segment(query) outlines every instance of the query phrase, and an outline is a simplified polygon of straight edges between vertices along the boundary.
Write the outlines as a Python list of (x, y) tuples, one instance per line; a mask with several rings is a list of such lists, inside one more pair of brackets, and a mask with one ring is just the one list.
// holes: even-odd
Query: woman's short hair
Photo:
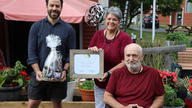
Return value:
[(113, 7), (108, 8), (107, 13), (106, 11), (106, 16), (105, 16), (106, 18), (108, 14), (112, 14), (116, 16), (119, 20), (120, 21), (122, 17), (122, 10), (121, 12), (120, 8), (112, 6)]

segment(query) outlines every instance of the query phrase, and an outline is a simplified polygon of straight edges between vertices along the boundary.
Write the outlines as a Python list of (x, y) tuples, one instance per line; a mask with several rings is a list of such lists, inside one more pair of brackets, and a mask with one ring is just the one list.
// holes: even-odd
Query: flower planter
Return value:
[(14, 87), (1, 87), (0, 90), (0, 101), (16, 101), (21, 100), (20, 92), (21, 90), (21, 86), (16, 86)]
[(64, 100), (63, 98), (63, 101), (73, 101), (73, 96), (74, 90), (76, 86), (76, 81), (70, 81), (72, 82), (68, 82), (67, 91), (67, 96)]
[(81, 95), (82, 101), (94, 101), (94, 90), (89, 90), (81, 89), (79, 88)]

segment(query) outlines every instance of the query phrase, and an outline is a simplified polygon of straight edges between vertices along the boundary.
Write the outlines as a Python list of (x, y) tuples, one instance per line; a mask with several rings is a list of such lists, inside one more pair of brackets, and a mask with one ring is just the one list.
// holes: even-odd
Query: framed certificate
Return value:
[(98, 52), (94, 52), (89, 50), (77, 50), (74, 49), (70, 50), (70, 73), (73, 78), (101, 78), (103, 76), (104, 70), (104, 57), (103, 50), (99, 50)]

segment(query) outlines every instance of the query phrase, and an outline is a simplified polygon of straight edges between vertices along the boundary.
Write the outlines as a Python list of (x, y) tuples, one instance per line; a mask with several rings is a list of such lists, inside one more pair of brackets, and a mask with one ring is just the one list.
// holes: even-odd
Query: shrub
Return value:
[(166, 38), (167, 40), (174, 41), (186, 41), (187, 39), (186, 34), (178, 32), (173, 32), (175, 33), (169, 33)]

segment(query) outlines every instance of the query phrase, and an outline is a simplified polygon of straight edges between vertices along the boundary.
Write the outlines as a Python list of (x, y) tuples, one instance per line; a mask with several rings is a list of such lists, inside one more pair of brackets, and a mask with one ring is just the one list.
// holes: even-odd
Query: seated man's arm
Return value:
[(106, 91), (105, 90), (104, 97), (104, 102), (114, 108), (125, 108), (125, 106), (124, 106), (117, 101), (115, 99), (112, 94)]
[(149, 107), (152, 108), (161, 108), (163, 106), (164, 102), (164, 95), (160, 96), (157, 96), (154, 100), (151, 106)]

